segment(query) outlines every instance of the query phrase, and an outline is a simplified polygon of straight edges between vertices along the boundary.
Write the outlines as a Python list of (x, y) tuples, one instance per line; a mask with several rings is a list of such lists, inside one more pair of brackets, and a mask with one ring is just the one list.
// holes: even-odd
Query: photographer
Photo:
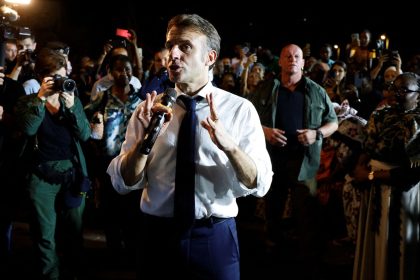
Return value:
[(11, 73), (15, 66), (17, 62), (17, 53), (18, 55), (17, 46), (17, 40), (15, 39), (6, 39), (4, 43), (5, 43), (4, 48), (4, 60), (5, 58), (4, 65), (4, 74), (6, 74), (7, 75)]
[(35, 65), (35, 50), (37, 44), (35, 40), (35, 35), (31, 33), (32, 34), (27, 34), (21, 35), (20, 33), (17, 41), (18, 51), (17, 60), (16, 64), (10, 74), (6, 75), (9, 77), (23, 84), (26, 81), (35, 77), (34, 69)]
[[(52, 50), (61, 55), (65, 58), (66, 64), (66, 76), (70, 76), (72, 71), (72, 67), (71, 63), (69, 59), (70, 47), (66, 44), (60, 41), (49, 41), (44, 47)], [(23, 86), (27, 96), (28, 95), (38, 93), (40, 88), (40, 84), (35, 75), (34, 74), (31, 78), (23, 82)], [(29, 49), (27, 49), (21, 56), (26, 56), (25, 61), (30, 61), (35, 68), (36, 54)], [(78, 96), (78, 92), (76, 88), (74, 93)]]
[[(60, 269), (59, 258), (56, 251), (56, 234), (59, 242), (65, 260), (64, 267), (73, 277), (81, 273), (82, 244), (83, 240), (82, 231), (82, 225), (85, 202), (85, 195), (89, 188), (85, 158), (80, 143), (87, 140), (91, 134), (90, 126), (79, 99), (74, 93), (75, 87), (71, 80), (61, 77), (66, 77), (66, 60), (62, 55), (53, 50), (46, 48), (39, 51), (35, 66), (35, 72), (42, 83), (38, 93), (22, 97), (18, 102), (17, 109), (18, 123), (23, 133), (36, 139), (32, 160), (32, 166), (28, 178), (28, 190), (32, 217), (30, 226), (35, 247), (37, 251), (40, 279), (60, 279)], [(55, 231), (59, 223), (63, 230)]]

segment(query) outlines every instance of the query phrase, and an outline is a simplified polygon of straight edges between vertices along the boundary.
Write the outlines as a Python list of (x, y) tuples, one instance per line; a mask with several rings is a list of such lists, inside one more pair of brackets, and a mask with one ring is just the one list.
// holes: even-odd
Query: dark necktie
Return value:
[(174, 202), (174, 216), (177, 224), (181, 232), (182, 233), (191, 228), (195, 218), (195, 135), (197, 127), (197, 120), (195, 112), (197, 99), (190, 98), (189, 96), (180, 96), (179, 98), (185, 105), (186, 111), (187, 111), (181, 123), (178, 136), (176, 170), (175, 187)]

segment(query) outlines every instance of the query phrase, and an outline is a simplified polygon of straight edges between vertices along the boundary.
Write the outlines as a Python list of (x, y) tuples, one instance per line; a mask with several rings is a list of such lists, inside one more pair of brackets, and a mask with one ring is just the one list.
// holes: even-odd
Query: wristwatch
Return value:
[(374, 175), (374, 171), (370, 171), (372, 172), (369, 172), (368, 176), (368, 180), (370, 181), (374, 180), (375, 176)]
[(316, 140), (320, 140), (323, 139), (323, 134), (321, 130), (319, 128), (316, 132)]

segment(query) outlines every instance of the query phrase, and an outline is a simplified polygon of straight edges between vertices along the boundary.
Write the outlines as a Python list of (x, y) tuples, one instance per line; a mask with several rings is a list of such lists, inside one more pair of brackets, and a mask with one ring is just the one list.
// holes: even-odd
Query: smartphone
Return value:
[(131, 38), (131, 33), (126, 29), (117, 28), (116, 31), (116, 35), (124, 38), (129, 39)]
[(112, 46), (112, 48), (126, 48), (127, 46), (126, 40), (121, 38), (119, 39), (112, 39), (108, 40), (108, 44), (111, 44)]

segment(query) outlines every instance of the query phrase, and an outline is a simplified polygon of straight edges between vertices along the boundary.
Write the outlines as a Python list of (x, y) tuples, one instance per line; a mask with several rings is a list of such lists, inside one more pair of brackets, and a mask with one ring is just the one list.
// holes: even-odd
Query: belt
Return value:
[(221, 218), (213, 216), (211, 216), (207, 218), (197, 219), (194, 222), (194, 227), (201, 227), (206, 226), (208, 227), (225, 221), (230, 218)]
[[(201, 227), (205, 226), (210, 227), (213, 225), (220, 223), (227, 220), (232, 218), (220, 218), (213, 216), (209, 216), (211, 217), (199, 219), (195, 219), (193, 227)], [(161, 225), (174, 226), (175, 222), (174, 218), (170, 217), (161, 217), (144, 213), (144, 217), (150, 222), (154, 223), (154, 224), (158, 223)]]

